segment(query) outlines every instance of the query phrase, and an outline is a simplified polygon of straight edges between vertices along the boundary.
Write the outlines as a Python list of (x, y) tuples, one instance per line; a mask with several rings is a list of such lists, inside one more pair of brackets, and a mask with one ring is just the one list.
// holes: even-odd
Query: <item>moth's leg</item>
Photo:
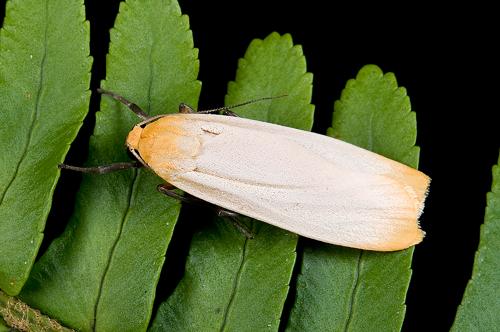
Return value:
[(92, 167), (83, 167), (73, 166), (64, 164), (60, 164), (57, 166), (61, 169), (65, 169), (80, 172), (87, 173), (91, 173), (104, 174), (116, 171), (142, 167), (142, 164), (136, 161), (131, 162), (120, 162), (107, 165), (98, 166)]
[(102, 94), (107, 95), (120, 102), (126, 106), (132, 111), (139, 117), (144, 120), (147, 120), (149, 117), (139, 106), (134, 103), (131, 102), (125, 98), (113, 92), (99, 88), (98, 87), (97, 91)]
[(191, 114), (198, 113), (195, 109), (188, 105), (184, 103), (180, 103), (182, 104), (179, 104), (179, 113), (187, 114)]
[(208, 204), (210, 204), (202, 200), (192, 196), (188, 196), (180, 195), (178, 194), (174, 191), (175, 187), (168, 184), (160, 184), (157, 186), (157, 190), (165, 195), (178, 200), (185, 203), (203, 205)]
[(212, 209), (216, 212), (217, 216), (227, 218), (233, 223), (233, 226), (245, 236), (248, 238), (253, 239), (254, 237), (253, 233), (243, 224), (236, 218), (241, 215), (237, 213), (223, 208), (212, 204), (195, 197), (191, 196), (186, 196), (177, 194), (174, 190), (175, 187), (168, 184), (161, 184), (157, 186), (157, 190), (162, 193), (170, 197), (178, 200), (182, 202), (192, 204), (203, 205), (207, 206)]
[(235, 212), (216, 206), (214, 206), (216, 210), (217, 215), (220, 217), (224, 217), (229, 219), (232, 223), (235, 228), (246, 237), (250, 239), (254, 239), (254, 235), (252, 231), (244, 224), (238, 220), (238, 216), (242, 216), (241, 215)]

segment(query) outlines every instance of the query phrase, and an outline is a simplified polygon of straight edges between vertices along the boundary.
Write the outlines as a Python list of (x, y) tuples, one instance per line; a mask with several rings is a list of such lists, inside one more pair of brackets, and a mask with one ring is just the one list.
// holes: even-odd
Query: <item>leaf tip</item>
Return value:
[(385, 75), (384, 74), (380, 67), (374, 64), (367, 64), (360, 69), (356, 77), (356, 80), (362, 80), (368, 78), (376, 77), (377, 78), (381, 78)]

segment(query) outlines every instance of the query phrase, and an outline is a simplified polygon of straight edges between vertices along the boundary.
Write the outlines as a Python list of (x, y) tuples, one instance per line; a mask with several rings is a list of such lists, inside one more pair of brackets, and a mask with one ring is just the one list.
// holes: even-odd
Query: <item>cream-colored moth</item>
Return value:
[[(424, 173), (366, 150), (330, 137), (282, 126), (236, 117), (210, 114), (190, 113), (169, 114), (148, 118), (136, 105), (131, 108), (145, 120), (133, 127), (126, 141), (128, 148), (141, 162), (168, 183), (196, 197), (228, 210), (257, 219), (308, 238), (328, 243), (367, 250), (390, 251), (405, 249), (422, 241), (424, 233), (419, 227), (418, 219), (422, 212), (430, 180)], [(130, 106), (130, 102), (112, 93), (103, 91), (108, 94)]]

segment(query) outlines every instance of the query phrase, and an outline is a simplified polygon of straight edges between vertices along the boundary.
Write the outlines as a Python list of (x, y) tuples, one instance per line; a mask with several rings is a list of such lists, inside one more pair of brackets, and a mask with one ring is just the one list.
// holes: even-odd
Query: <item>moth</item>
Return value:
[[(149, 117), (135, 104), (112, 92), (98, 90), (125, 104), (143, 120), (133, 127), (126, 140), (126, 145), (138, 162), (115, 164), (88, 168), (60, 165), (61, 168), (102, 173), (131, 167), (144, 166), (154, 172), (167, 183), (159, 186), (159, 190), (167, 195), (179, 198), (171, 188), (177, 188), (197, 198), (220, 207), (229, 215), (236, 213), (254, 218), (305, 237), (328, 243), (367, 250), (390, 251), (405, 249), (422, 241), (425, 233), (420, 229), (418, 220), (423, 210), (430, 180), (424, 173), (382, 156), (334, 138), (296, 129), (238, 117), (228, 108), (197, 112), (181, 103), (179, 113)], [(209, 114), (219, 112), (226, 114)]]

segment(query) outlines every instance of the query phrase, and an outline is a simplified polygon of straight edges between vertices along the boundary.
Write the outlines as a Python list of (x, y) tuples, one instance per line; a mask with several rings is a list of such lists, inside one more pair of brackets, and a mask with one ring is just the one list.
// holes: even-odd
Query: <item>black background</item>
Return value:
[[(434, 179), (421, 223), (427, 235), (423, 243), (416, 247), (413, 263), (413, 275), (408, 294), (404, 331), (446, 331), (450, 327), (467, 282), (471, 274), (474, 255), (479, 239), (479, 228), (483, 220), (486, 194), (491, 184), (491, 166), (497, 161), (500, 145), (498, 90), (498, 69), (495, 62), (499, 54), (493, 48), (498, 45), (498, 24), (490, 18), (491, 8), (405, 6), (388, 7), (368, 6), (358, 3), (350, 7), (328, 2), (311, 1), (297, 5), (283, 1), (180, 1), (182, 11), (189, 16), (201, 64), (199, 78), (203, 83), (200, 108), (208, 108), (222, 105), (228, 81), (233, 80), (238, 58), (242, 57), (252, 38), (265, 38), (270, 32), (291, 33), (295, 43), (302, 45), (310, 72), (314, 74), (313, 102), (316, 106), (314, 132), (324, 133), (331, 122), (332, 108), (347, 80), (354, 77), (362, 66), (369, 63), (377, 64), (385, 72), (394, 72), (400, 85), (406, 87), (417, 116), (418, 132), (417, 144), (421, 147), (420, 168)], [(91, 22), (91, 51), (94, 58), (92, 85), (93, 90), (105, 76), (105, 57), (109, 40), (109, 32), (118, 11), (118, 0), (106, 1), (87, 0), (87, 17)], [(69, 163), (82, 164), (86, 158), (88, 139), (94, 125), (94, 115), (90, 114), (67, 158)], [(55, 220), (68, 220), (72, 203), (67, 206), (54, 206), (47, 227), (47, 235), (42, 250), (47, 246), (50, 238), (60, 233), (64, 225), (56, 226)], [(63, 173), (55, 194), (55, 199), (70, 195), (78, 188), (80, 176)], [(188, 240), (173, 244), (173, 248), (186, 252)], [(184, 214), (179, 227), (181, 233), (188, 228), (182, 222), (189, 222)], [(92, 113), (98, 108), (98, 97), (92, 96)], [(171, 261), (182, 269), (183, 261), (170, 257)]]

